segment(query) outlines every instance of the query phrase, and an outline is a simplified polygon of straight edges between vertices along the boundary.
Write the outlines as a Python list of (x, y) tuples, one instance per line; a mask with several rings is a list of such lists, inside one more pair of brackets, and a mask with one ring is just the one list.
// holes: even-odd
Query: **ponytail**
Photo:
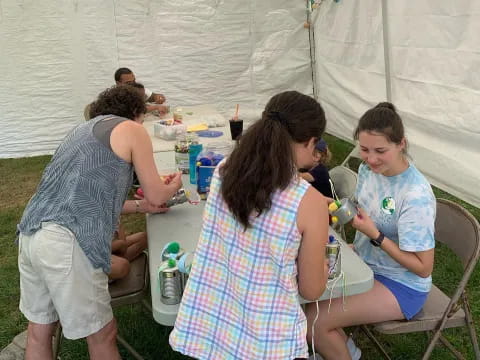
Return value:
[(243, 135), (234, 150), (220, 170), (222, 181), (221, 191), (223, 198), (236, 219), (247, 229), (250, 224), (249, 219), (251, 215), (259, 216), (265, 211), (270, 210), (272, 194), (277, 190), (283, 190), (289, 185), (296, 172), (295, 158), (292, 147), (292, 142), (300, 143), (308, 141), (313, 137), (321, 137), (324, 130), (326, 121), (323, 110), (318, 102), (312, 98), (294, 91), (277, 94), (269, 101), (261, 118), (250, 127)]

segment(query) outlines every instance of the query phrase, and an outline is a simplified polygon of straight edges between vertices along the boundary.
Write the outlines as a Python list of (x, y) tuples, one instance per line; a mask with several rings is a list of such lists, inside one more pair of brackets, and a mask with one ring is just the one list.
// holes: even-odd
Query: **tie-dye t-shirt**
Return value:
[[(398, 175), (390, 177), (375, 173), (365, 164), (360, 164), (356, 195), (359, 204), (371, 218), (379, 230), (389, 239), (397, 243), (401, 250), (412, 252), (426, 251), (435, 247), (434, 234), (434, 225), (436, 209), (436, 200), (429, 183), (413, 164), (409, 165), (408, 169)], [(366, 263), (372, 268), (373, 272), (403, 284), (417, 291), (428, 292), (431, 287), (431, 276), (423, 278), (410, 271), (397, 262), (379, 247), (372, 246), (368, 237), (357, 230), (354, 243), (356, 250)]]

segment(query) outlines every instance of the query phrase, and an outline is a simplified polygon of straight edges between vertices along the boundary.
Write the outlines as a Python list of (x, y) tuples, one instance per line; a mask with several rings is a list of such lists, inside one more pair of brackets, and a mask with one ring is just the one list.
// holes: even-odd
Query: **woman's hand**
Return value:
[[(173, 174), (163, 175), (160, 176), (162, 181), (167, 185), (175, 178), (178, 173), (171, 173)], [(181, 174), (180, 175), (181, 177)]]
[(359, 207), (358, 212), (354, 217), (351, 223), (353, 227), (364, 234), (368, 237), (372, 239), (376, 239), (379, 235), (379, 231), (377, 227), (365, 211), (365, 210)]
[(169, 209), (165, 204), (164, 204), (160, 206), (155, 205), (150, 203), (146, 200), (135, 194), (134, 197), (138, 199), (139, 205), (139, 212), (142, 213), (148, 213), (152, 214), (159, 213), (164, 213), (170, 210)]
[(182, 184), (181, 176), (182, 174), (181, 172), (177, 172), (172, 174), (171, 174), (164, 177), (163, 178), (164, 183), (168, 193), (171, 194), (170, 198), (174, 196), (179, 189), (181, 188)]
[(325, 196), (324, 196), (327, 202), (327, 206), (328, 205), (333, 202), (335, 201), (335, 199)]

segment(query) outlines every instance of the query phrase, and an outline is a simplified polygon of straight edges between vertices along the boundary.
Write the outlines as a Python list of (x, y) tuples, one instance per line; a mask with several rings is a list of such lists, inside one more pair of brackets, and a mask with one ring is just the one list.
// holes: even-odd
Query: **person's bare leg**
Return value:
[(116, 255), (111, 255), (111, 270), (109, 274), (108, 273), (109, 280), (117, 280), (123, 278), (127, 276), (130, 270), (130, 265), (129, 260), (123, 257), (120, 257)]
[(29, 322), (27, 330), (27, 341), (25, 353), (25, 360), (51, 360), (53, 356), (52, 347), (52, 339), (56, 328), (57, 322), (49, 324), (40, 324)]
[(90, 359), (91, 360), (103, 360), (107, 359), (112, 360), (121, 360), (117, 345), (116, 339), (117, 331), (116, 320), (112, 319), (111, 321), (100, 330), (94, 334), (87, 337), (87, 341)]
[(147, 236), (147, 232), (138, 232), (140, 233), (135, 233), (127, 236), (126, 239), (128, 247), (124, 257), (130, 261), (134, 260), (137, 257), (146, 249), (148, 245)]
[[(404, 317), (396, 299), (390, 291), (383, 285), (379, 282), (375, 280), (373, 288), (368, 292), (348, 297), (346, 299), (345, 311), (343, 310), (342, 299), (338, 298), (332, 300), (329, 314), (328, 311), (328, 301), (323, 301), (319, 303), (319, 316), (315, 324), (315, 350), (319, 353), (327, 360), (349, 360), (351, 359), (346, 343), (347, 338), (342, 328), (349, 326), (379, 322), (389, 320), (396, 320), (403, 319)], [(311, 340), (311, 329), (312, 323), (316, 315), (316, 303), (311, 303), (306, 306), (306, 311), (308, 323), (308, 330), (307, 339)]]

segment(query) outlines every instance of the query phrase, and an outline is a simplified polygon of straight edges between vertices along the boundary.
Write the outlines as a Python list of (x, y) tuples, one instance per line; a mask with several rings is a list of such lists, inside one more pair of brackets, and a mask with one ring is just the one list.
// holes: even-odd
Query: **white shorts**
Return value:
[(110, 303), (111, 298), (108, 289), (108, 278), (101, 268), (95, 270), (79, 245), (73, 233), (67, 229), (54, 223), (45, 222), (37, 232), (30, 236), (20, 234), (18, 264), (20, 272), (20, 310), (29, 321), (40, 324), (49, 324), (59, 320), (63, 328), (64, 336), (69, 339), (77, 339), (89, 336), (99, 331), (113, 319), (113, 315)]

